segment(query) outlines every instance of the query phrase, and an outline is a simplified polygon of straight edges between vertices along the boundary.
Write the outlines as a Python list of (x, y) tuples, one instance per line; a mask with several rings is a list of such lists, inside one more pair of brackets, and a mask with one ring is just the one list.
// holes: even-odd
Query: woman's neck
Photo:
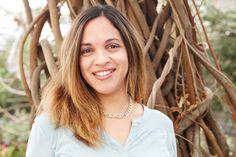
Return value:
[(103, 109), (102, 110), (107, 113), (120, 113), (125, 111), (126, 110), (129, 103), (129, 98), (127, 94), (125, 93), (127, 92), (116, 92), (118, 93), (107, 95), (100, 95), (99, 98), (100, 98)]

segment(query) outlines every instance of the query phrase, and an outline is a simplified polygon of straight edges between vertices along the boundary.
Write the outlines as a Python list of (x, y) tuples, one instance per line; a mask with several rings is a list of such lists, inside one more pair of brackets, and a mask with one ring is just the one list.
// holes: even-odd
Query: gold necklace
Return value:
[(123, 119), (127, 118), (132, 111), (133, 105), (131, 97), (129, 100), (129, 104), (127, 110), (125, 112), (121, 113), (107, 113), (103, 111), (102, 112), (103, 115), (108, 118), (112, 118)]

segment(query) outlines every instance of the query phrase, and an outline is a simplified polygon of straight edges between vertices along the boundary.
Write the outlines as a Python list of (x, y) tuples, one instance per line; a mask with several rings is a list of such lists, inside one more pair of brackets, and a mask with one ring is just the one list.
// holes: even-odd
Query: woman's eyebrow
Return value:
[(120, 42), (120, 39), (116, 38), (112, 38), (107, 40), (106, 39), (106, 43), (112, 41), (114, 41), (115, 40)]
[[(117, 38), (110, 38), (112, 39), (108, 39), (104, 42), (107, 43), (113, 41), (119, 41), (120, 43), (121, 40)], [(79, 45), (84, 46), (91, 46), (93, 44), (89, 43), (82, 43)]]
[(91, 46), (93, 44), (89, 43), (82, 43), (79, 45), (84, 46)]

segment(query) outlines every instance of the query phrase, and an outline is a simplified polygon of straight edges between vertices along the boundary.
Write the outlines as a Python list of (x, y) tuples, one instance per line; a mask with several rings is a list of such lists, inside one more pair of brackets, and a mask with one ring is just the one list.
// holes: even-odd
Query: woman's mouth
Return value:
[(104, 80), (109, 78), (113, 75), (111, 74), (117, 69), (110, 69), (112, 70), (107, 70), (96, 72), (93, 73), (93, 74), (95, 77), (96, 78), (100, 80)]

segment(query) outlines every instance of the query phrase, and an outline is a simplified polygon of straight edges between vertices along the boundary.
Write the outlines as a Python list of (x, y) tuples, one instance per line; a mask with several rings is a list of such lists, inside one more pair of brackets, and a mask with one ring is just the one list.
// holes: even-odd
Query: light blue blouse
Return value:
[(144, 111), (143, 115), (139, 118), (132, 120), (132, 124), (130, 132), (128, 137), (126, 141), (123, 145), (118, 143), (115, 139), (105, 132), (103, 134), (104, 143), (101, 148), (94, 149), (84, 144), (80, 141), (75, 138), (70, 130), (65, 128), (54, 129), (49, 117), (48, 113), (43, 113), (35, 119), (29, 138), (28, 143), (26, 154), (26, 157), (145, 157), (177, 157), (176, 144), (174, 131), (172, 121), (165, 115), (161, 112), (144, 107)]

